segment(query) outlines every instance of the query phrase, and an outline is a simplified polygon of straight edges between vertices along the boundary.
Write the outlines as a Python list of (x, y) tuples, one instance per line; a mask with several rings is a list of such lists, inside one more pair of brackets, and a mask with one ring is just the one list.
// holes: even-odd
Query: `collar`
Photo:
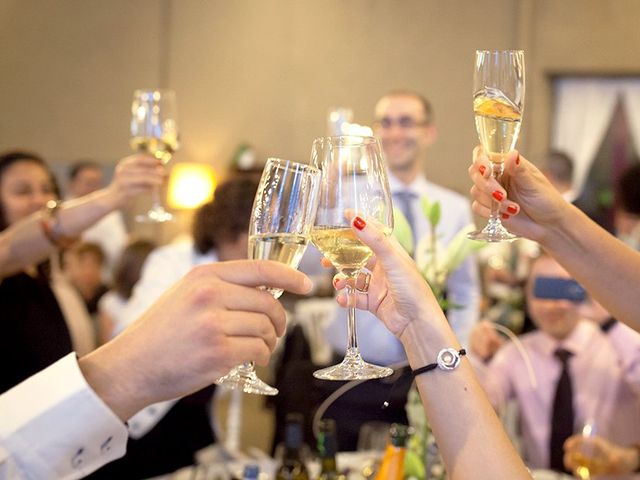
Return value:
[(424, 193), (428, 186), (428, 182), (426, 178), (423, 174), (418, 175), (411, 183), (407, 185), (402, 182), (390, 172), (388, 174), (390, 189), (392, 194), (401, 191), (408, 191), (415, 194), (416, 196), (420, 197), (424, 195)]
[(575, 355), (580, 352), (587, 351), (588, 344), (591, 340), (600, 330), (595, 323), (587, 320), (579, 320), (579, 321), (569, 335), (561, 341), (557, 340), (541, 331), (536, 347), (546, 356), (552, 356), (559, 347), (569, 351)]

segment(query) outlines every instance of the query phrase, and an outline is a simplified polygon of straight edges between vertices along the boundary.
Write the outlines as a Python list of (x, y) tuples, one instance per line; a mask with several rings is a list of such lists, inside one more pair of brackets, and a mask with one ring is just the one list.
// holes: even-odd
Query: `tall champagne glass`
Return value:
[[(354, 284), (359, 273), (372, 254), (371, 249), (356, 238), (349, 224), (354, 215), (376, 219), (387, 229), (385, 233), (390, 234), (393, 228), (392, 204), (386, 170), (386, 166), (378, 140), (372, 137), (340, 136), (319, 138), (314, 141), (312, 151), (312, 163), (321, 169), (322, 176), (317, 217), (311, 238), (316, 247), (327, 257), (338, 270), (352, 279)], [(381, 378), (392, 374), (392, 369), (367, 363), (362, 359), (357, 342), (355, 309), (356, 291), (349, 281), (347, 288), (348, 302), (348, 342), (345, 356), (342, 363), (314, 372), (317, 378), (332, 380), (345, 380)]]
[[(514, 149), (520, 129), (524, 106), (525, 84), (525, 73), (524, 52), (520, 50), (492, 51), (480, 50), (476, 51), (474, 77), (474, 96), (473, 101), (476, 129), (481, 143), (491, 162), (493, 175), (499, 182), (504, 170), (504, 159), (507, 153)], [(491, 242), (498, 242), (518, 238), (504, 227), (500, 220), (499, 205), (496, 200), (492, 200), (491, 213), (487, 223), (483, 230), (470, 233), (469, 238)]]
[[(164, 164), (168, 163), (178, 147), (177, 110), (175, 91), (170, 90), (135, 90), (132, 105), (131, 133), (130, 142), (133, 151), (147, 153), (156, 157)], [(152, 207), (144, 214), (136, 216), (136, 222), (164, 222), (172, 220), (173, 216), (164, 208), (160, 199), (160, 189), (155, 189), (152, 194)]]
[[(306, 248), (315, 219), (320, 178), (320, 171), (312, 166), (275, 158), (269, 158), (265, 166), (254, 201), (249, 230), (249, 239), (248, 258), (253, 259), (265, 259), (277, 261), (297, 268)], [(227, 375), (217, 380), (217, 384), (233, 388), (238, 388), (247, 393), (270, 395), (276, 395), (278, 390), (268, 385), (257, 377), (253, 361), (233, 368)], [(264, 286), (276, 299), (281, 296), (283, 290)]]

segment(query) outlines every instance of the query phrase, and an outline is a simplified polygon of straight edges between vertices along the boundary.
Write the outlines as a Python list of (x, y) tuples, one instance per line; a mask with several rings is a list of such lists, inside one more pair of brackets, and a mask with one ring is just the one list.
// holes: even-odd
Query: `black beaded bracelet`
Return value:
[(452, 348), (446, 348), (441, 350), (438, 354), (436, 362), (427, 365), (414, 370), (412, 370), (412, 375), (415, 376), (428, 372), (437, 368), (444, 370), (453, 370), (460, 364), (460, 357), (466, 355), (466, 349), (461, 349), (458, 351)]

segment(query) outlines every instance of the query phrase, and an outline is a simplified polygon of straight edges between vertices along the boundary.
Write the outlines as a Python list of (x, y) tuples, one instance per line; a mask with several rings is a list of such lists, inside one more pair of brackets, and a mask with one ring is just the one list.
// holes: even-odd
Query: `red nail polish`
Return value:
[(516, 165), (519, 165), (520, 163), (520, 156), (518, 155), (515, 161)]
[(486, 172), (486, 167), (483, 165), (482, 164), (479, 168), (479, 173), (480, 171), (481, 175), (484, 175), (485, 170)]
[(507, 207), (507, 211), (511, 214), (515, 215), (517, 212), (517, 207), (514, 205), (510, 205)]
[(504, 197), (504, 194), (500, 191), (494, 191), (492, 194), (493, 198), (498, 201), (502, 201)]
[(334, 288), (337, 288), (337, 284), (339, 280), (339, 278), (334, 278), (333, 280), (333, 284)]
[(366, 222), (361, 217), (357, 216), (356, 216), (353, 221), (353, 225), (359, 230), (363, 230), (365, 228), (366, 224)]
[(510, 218), (511, 217), (507, 214), (502, 213), (504, 214), (501, 215), (502, 219), (506, 220)]

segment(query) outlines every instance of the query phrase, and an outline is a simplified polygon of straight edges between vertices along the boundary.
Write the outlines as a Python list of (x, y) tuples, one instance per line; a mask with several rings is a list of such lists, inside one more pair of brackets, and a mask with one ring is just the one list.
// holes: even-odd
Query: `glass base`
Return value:
[(348, 351), (341, 363), (316, 371), (312, 374), (318, 379), (339, 381), (352, 380), (364, 380), (382, 378), (387, 377), (393, 374), (393, 370), (391, 368), (379, 366), (365, 362), (362, 358), (359, 352), (356, 350), (352, 352)]
[(520, 237), (508, 231), (498, 219), (490, 219), (484, 229), (480, 231), (475, 231), (467, 234), (467, 238), (474, 240), (490, 242), (493, 243), (505, 241), (511, 241)]
[(246, 393), (273, 396), (279, 393), (278, 389), (270, 386), (258, 378), (255, 370), (251, 367), (252, 368), (241, 366), (234, 368), (226, 375), (216, 380), (215, 383), (226, 388), (233, 389), (239, 389)]
[(134, 220), (139, 223), (162, 223), (172, 221), (174, 218), (173, 214), (167, 211), (162, 207), (157, 207), (150, 210), (143, 214), (137, 215)]

